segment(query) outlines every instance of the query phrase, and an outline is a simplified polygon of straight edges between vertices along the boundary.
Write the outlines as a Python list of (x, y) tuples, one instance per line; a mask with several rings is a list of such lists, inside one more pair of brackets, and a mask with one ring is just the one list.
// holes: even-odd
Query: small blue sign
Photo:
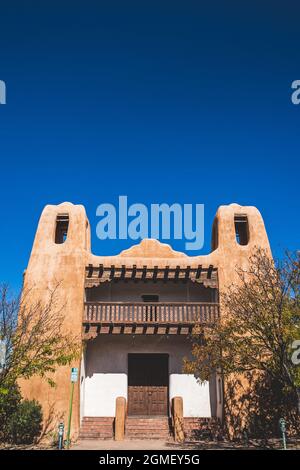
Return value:
[(77, 382), (78, 378), (78, 368), (72, 368), (71, 371), (71, 382), (73, 383)]

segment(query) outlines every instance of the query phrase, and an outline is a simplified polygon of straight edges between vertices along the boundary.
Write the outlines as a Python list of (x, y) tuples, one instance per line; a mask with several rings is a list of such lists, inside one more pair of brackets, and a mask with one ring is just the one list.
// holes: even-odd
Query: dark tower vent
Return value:
[(213, 223), (212, 234), (212, 241), (211, 245), (212, 251), (213, 251), (218, 248), (218, 242), (219, 244), (218, 235), (218, 220), (216, 217)]
[(236, 240), (238, 244), (243, 245), (247, 245), (249, 241), (249, 236), (248, 219), (246, 215), (235, 215), (234, 220), (235, 228)]
[(69, 223), (69, 215), (67, 214), (58, 214), (56, 220), (55, 241), (56, 244), (61, 244), (65, 242), (67, 238)]

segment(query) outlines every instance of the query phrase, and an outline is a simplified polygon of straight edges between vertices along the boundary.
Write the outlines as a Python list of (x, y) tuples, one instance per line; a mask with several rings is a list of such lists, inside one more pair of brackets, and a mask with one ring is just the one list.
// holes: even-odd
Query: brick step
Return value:
[(159, 426), (167, 427), (169, 426), (169, 422), (161, 422), (155, 423), (149, 422), (142, 422), (136, 421), (126, 420), (126, 424), (130, 425), (134, 425), (147, 426), (155, 427), (157, 428)]
[(169, 425), (169, 421), (168, 420), (164, 421), (158, 421), (160, 420), (155, 421), (139, 420), (128, 418), (127, 417), (126, 422), (127, 424), (131, 424), (136, 425), (136, 424), (148, 426), (156, 426), (154, 427), (163, 426), (167, 426)]
[(166, 440), (170, 440), (173, 436), (169, 433), (162, 433), (154, 432), (150, 433), (144, 432), (146, 433), (134, 432), (126, 432), (125, 435), (127, 439), (142, 440), (149, 439)]
[(83, 426), (112, 426), (113, 422), (114, 421), (108, 422), (103, 422), (99, 421), (95, 422), (91, 421), (92, 422), (84, 422), (83, 420), (82, 425)]
[(165, 434), (170, 432), (169, 428), (161, 429), (150, 428), (132, 427), (128, 427), (126, 426), (125, 428), (126, 432), (130, 432), (135, 433), (133, 432), (139, 433), (137, 432), (145, 433), (149, 432), (150, 433), (159, 433)]
[(169, 418), (165, 418), (155, 419), (151, 418), (147, 419), (148, 418), (143, 418), (127, 417), (126, 420), (128, 422), (133, 422), (146, 423), (150, 424), (149, 423), (158, 425), (164, 423), (169, 423), (170, 421), (170, 419)]
[(126, 423), (125, 425), (127, 429), (148, 429), (159, 430), (157, 429), (167, 430), (169, 429), (169, 425), (167, 424), (161, 425), (157, 425), (157, 426), (149, 424), (131, 423)]
[(129, 424), (137, 425), (136, 424), (147, 426), (168, 426), (169, 422), (156, 422), (158, 423), (152, 422), (148, 422), (132, 421), (127, 419), (126, 422)]
[(89, 434), (100, 435), (112, 435), (112, 430), (105, 431), (103, 430), (83, 430), (85, 431), (80, 431), (80, 434), (85, 435)]
[(113, 428), (111, 427), (106, 427), (108, 428), (102, 427), (84, 427), (80, 429), (81, 433), (89, 432), (104, 433), (109, 433), (111, 432)]
[(174, 438), (170, 435), (162, 435), (152, 434), (142, 435), (138, 434), (134, 435), (127, 435), (126, 433), (126, 439), (129, 440), (151, 440), (168, 441), (172, 441), (173, 439)]
[(169, 422), (170, 424), (169, 418), (161, 417), (140, 417), (127, 417), (125, 424), (125, 435), (127, 439), (139, 439), (146, 440), (144, 439), (159, 440), (170, 440), (172, 437)]
[(111, 424), (114, 420), (114, 418), (105, 419), (103, 418), (83, 418), (83, 421), (81, 422), (90, 424), (94, 423), (109, 424)]

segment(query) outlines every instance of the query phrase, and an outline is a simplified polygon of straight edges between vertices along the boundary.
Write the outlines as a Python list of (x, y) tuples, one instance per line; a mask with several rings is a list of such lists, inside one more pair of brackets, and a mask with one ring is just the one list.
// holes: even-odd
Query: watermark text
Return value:
[(101, 218), (97, 224), (96, 231), (97, 237), (102, 240), (109, 239), (130, 239), (135, 240), (147, 238), (161, 239), (168, 240), (172, 239), (179, 240), (185, 240), (185, 250), (199, 250), (203, 248), (204, 242), (204, 204), (185, 204), (173, 203), (171, 206), (165, 203), (157, 204), (151, 204), (149, 209), (146, 205), (140, 203), (136, 203), (129, 205), (127, 196), (119, 196), (119, 202), (118, 207), (109, 203), (100, 204), (97, 208), (96, 212), (96, 216)]
[(4, 105), (5, 103), (6, 105), (6, 85), (4, 81), (2, 80), (0, 80), (0, 104)]

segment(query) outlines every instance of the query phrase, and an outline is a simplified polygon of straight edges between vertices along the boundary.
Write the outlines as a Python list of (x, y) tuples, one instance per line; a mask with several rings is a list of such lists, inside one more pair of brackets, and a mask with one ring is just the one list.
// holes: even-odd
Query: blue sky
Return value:
[[(234, 202), (258, 206), (264, 218), (274, 254), (281, 257), (285, 248), (299, 249), (299, 193), (300, 107), (291, 103), (291, 82), (300, 78), (300, 2), (180, 1), (107, 2), (97, 1), (10, 1), (0, 5), (0, 79), (5, 80), (7, 88), (7, 105), (0, 105), (1, 215), (0, 246), (1, 252), (0, 279), (18, 287), (27, 264), (39, 216), (45, 204), (67, 201), (85, 204), (92, 228), (93, 253), (98, 254), (116, 253), (130, 245), (131, 241), (101, 241), (96, 238), (96, 207), (103, 202), (117, 203), (118, 195), (127, 195), (130, 203), (205, 203), (205, 246), (198, 255), (210, 251), (211, 224), (218, 205)], [(184, 250), (183, 242), (175, 241), (173, 247)]]

